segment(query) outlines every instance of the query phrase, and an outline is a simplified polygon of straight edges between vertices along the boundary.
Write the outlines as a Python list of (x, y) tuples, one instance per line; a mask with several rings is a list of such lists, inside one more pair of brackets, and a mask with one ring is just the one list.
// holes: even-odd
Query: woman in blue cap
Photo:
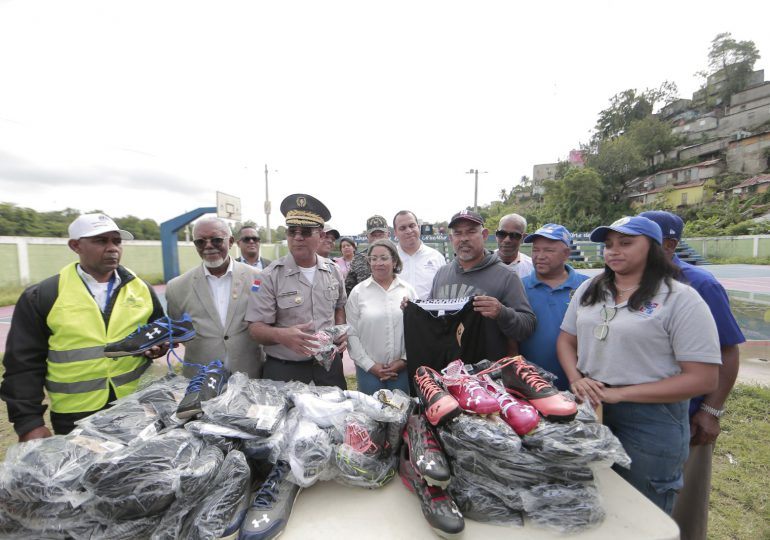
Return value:
[(604, 243), (605, 272), (585, 282), (576, 291), (563, 320), (557, 346), (559, 360), (570, 382), (570, 389), (579, 399), (603, 406), (604, 422), (619, 439), (632, 460), (631, 470), (615, 470), (664, 511), (671, 513), (677, 490), (682, 487), (682, 471), (689, 447), (688, 401), (691, 397), (712, 391), (716, 387), (720, 354), (716, 325), (706, 305), (694, 289), (675, 280), (678, 271), (662, 249), (662, 231), (656, 223), (645, 217), (623, 217), (609, 226), (598, 227), (590, 234), (591, 241)]

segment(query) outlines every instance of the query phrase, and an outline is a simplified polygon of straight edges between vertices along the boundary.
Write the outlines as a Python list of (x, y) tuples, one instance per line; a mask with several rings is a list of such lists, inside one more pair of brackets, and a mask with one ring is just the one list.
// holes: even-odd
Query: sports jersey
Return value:
[[(449, 314), (441, 314), (444, 312), (425, 309), (419, 305), (409, 301), (404, 308), (404, 333), (409, 381), (413, 380), (414, 374), (419, 366), (426, 365), (440, 372), (451, 361), (460, 358), (466, 363), (474, 363), (485, 358), (485, 349), (483, 338), (482, 316), (473, 310), (472, 300), (468, 299), (460, 310)], [(437, 305), (436, 301), (427, 301), (424, 306)], [(449, 305), (450, 308), (457, 305)]]

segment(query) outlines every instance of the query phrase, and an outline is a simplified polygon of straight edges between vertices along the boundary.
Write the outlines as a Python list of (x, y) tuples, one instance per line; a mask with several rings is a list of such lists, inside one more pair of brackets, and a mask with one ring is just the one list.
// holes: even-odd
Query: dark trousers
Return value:
[[(51, 423), (53, 430), (56, 435), (64, 435), (68, 434), (75, 429), (77, 421), (85, 418), (98, 411), (89, 411), (73, 413), (59, 413), (51, 411), (50, 414)], [(101, 410), (112, 407), (112, 402), (116, 400), (116, 393), (110, 384), (107, 403)]]
[(267, 355), (263, 369), (262, 378), (279, 381), (298, 381), (308, 384), (312, 382), (319, 386), (336, 386), (344, 390), (348, 388), (343, 372), (342, 355), (338, 354), (335, 358), (329, 371), (312, 359), (297, 361), (284, 360)]

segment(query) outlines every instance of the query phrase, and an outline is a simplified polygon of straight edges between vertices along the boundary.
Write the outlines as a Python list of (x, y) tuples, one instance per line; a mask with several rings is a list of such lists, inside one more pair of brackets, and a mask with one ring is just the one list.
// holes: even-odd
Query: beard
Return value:
[(225, 263), (225, 259), (220, 256), (218, 256), (218, 258), (214, 260), (204, 259), (203, 260), (204, 266), (211, 269), (212, 268), (217, 268), (221, 266)]

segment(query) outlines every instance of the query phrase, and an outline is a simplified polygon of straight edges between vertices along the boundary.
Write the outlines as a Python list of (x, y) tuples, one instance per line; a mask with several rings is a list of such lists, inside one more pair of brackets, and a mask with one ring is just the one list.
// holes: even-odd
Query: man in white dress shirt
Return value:
[(426, 245), (421, 241), (420, 228), (415, 214), (408, 210), (401, 210), (394, 216), (393, 225), (395, 235), (398, 240), (397, 249), (403, 263), (403, 267), (399, 277), (414, 287), (419, 298), (423, 300), (428, 298), (430, 293), (434, 276), (440, 267), (446, 264), (444, 256), (438, 251)]

